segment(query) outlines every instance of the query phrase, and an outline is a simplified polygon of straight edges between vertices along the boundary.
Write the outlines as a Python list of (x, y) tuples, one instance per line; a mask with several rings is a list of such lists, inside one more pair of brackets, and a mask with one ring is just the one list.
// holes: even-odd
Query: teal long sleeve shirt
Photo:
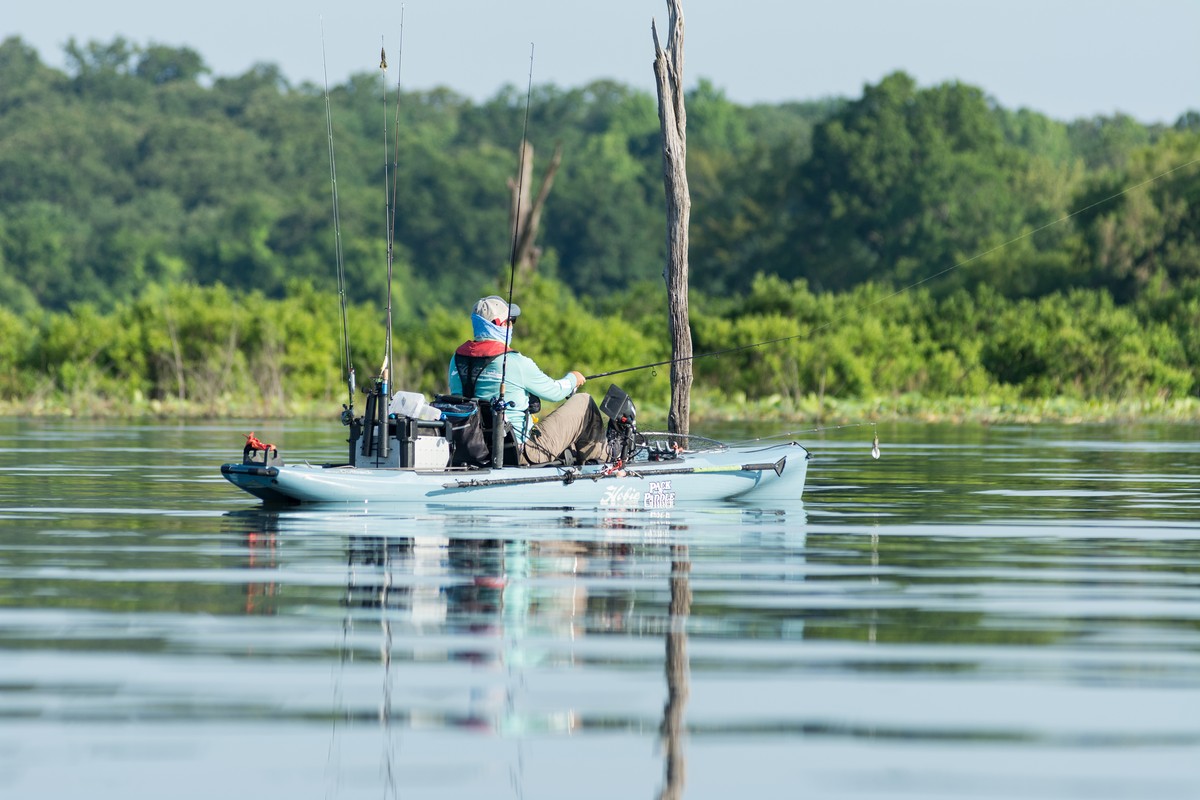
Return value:
[[(569, 373), (557, 381), (545, 374), (532, 359), (516, 351), (510, 351), (507, 355), (507, 364), (503, 355), (497, 357), (481, 372), (475, 387), (475, 397), (488, 400), (498, 397), (503, 369), (505, 387), (506, 417), (513, 429), (514, 436), (518, 442), (524, 443), (529, 433), (527, 412), (530, 394), (551, 402), (560, 402), (575, 393), (576, 385), (574, 377)], [(464, 391), (455, 360), (452, 356), (449, 366), (449, 386), (451, 393), (460, 394)]]

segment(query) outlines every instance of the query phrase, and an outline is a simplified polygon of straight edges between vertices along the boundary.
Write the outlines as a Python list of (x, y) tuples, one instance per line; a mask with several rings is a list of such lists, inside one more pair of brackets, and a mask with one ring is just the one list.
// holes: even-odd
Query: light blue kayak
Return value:
[(268, 503), (417, 503), (469, 506), (565, 507), (610, 509), (666, 509), (736, 498), (799, 500), (803, 492), (809, 452), (796, 442), (749, 448), (720, 448), (679, 454), (664, 460), (636, 460), (620, 469), (609, 463), (571, 466), (511, 467), (500, 469), (438, 468), (256, 463), (229, 463), (222, 466), (222, 474), (233, 484)]

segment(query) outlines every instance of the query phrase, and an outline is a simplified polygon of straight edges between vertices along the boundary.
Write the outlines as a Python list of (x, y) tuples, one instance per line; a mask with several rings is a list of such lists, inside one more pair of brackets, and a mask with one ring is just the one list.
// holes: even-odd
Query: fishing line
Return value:
[(1069, 220), (1087, 211), (1200, 162), (1197, 158), (1138, 183), (1069, 213), (1062, 217), (979, 253), (931, 275), (903, 287), (879, 299), (830, 320), (801, 333), (684, 357), (659, 361), (585, 376), (589, 380), (710, 357), (715, 357), (805, 337), (828, 328), (836, 323), (857, 315), (901, 294), (1032, 236), (1040, 232)]
[(347, 377), (348, 396), (347, 413), (352, 417), (355, 391), (355, 375), (348, 332), (345, 271), (340, 226), (340, 210), (338, 196), (332, 122), (323, 23), (323, 17), (321, 23), (322, 56), (325, 91), (324, 95), (327, 120), (327, 134), (330, 162), (333, 212), (334, 216), (336, 274), (341, 313), (343, 348), (343, 369)]
[(790, 439), (800, 434), (807, 434), (869, 426), (875, 427), (878, 423), (872, 422), (860, 422), (826, 426), (787, 431), (760, 437), (750, 438), (735, 441), (729, 444), (738, 445), (749, 444), (776, 439)]
[(828, 426), (821, 426), (805, 429), (788, 431), (761, 437), (739, 440), (729, 443), (732, 446), (738, 446), (776, 439), (793, 439), (798, 435), (870, 426), (873, 428), (871, 455), (873, 459), (877, 460), (881, 458), (880, 443), (878, 433), (878, 422), (862, 422), (860, 423), (851, 423)]

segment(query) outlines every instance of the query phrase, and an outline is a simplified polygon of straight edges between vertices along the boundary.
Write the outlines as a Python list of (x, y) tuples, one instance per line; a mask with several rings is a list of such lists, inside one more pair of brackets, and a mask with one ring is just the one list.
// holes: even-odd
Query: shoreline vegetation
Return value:
[[(1200, 400), (1189, 398), (1178, 400), (1113, 401), (1052, 398), (1032, 400), (1005, 400), (997, 398), (927, 398), (907, 396), (858, 400), (823, 400), (811, 395), (798, 403), (771, 398), (757, 401), (711, 403), (706, 395), (694, 395), (691, 418), (693, 433), (703, 435), (704, 425), (727, 424), (832, 426), (881, 423), (912, 423), (986, 425), (1009, 424), (1200, 424)], [(284, 405), (255, 405), (232, 401), (205, 404), (169, 399), (130, 404), (109, 402), (75, 405), (60, 403), (32, 403), (10, 400), (0, 401), (0, 417), (32, 419), (65, 418), (80, 421), (100, 421), (154, 419), (253, 421), (320, 420), (337, 421), (342, 407), (318, 401), (291, 401)], [(638, 408), (644, 430), (665, 428), (666, 406), (652, 405)]]
[[(1200, 335), (1193, 321), (1200, 310), (1200, 285), (1147, 308), (1173, 307), (1173, 313), (1138, 314), (1139, 306), (1119, 307), (1101, 290), (1058, 293), (1034, 300), (1008, 300), (984, 288), (937, 297), (919, 289), (897, 294), (869, 283), (846, 292), (815, 294), (802, 282), (760, 276), (746, 295), (723, 297), (692, 293), (695, 382), (692, 391), (692, 426), (738, 423), (815, 426), (894, 421), (981, 423), (1199, 421)], [(41, 311), (20, 315), (0, 308), (0, 416), (107, 418), (336, 419), (347, 400), (338, 296), (298, 282), (283, 299), (195, 285), (149, 286), (135, 299), (103, 312), (83, 304), (65, 312)], [(652, 287), (636, 286), (602, 304), (576, 296), (560, 281), (533, 276), (519, 299), (525, 309), (513, 345), (555, 373), (572, 368), (596, 377), (585, 388), (598, 397), (613, 382), (634, 397), (644, 429), (662, 427), (671, 393), (663, 314)], [(465, 310), (430, 304), (422, 317), (407, 316), (393, 326), (396, 352), (393, 390), (443, 394), (449, 355), (471, 332)], [(369, 303), (347, 308), (350, 351), (361, 389), (370, 380), (383, 339), (379, 312)]]

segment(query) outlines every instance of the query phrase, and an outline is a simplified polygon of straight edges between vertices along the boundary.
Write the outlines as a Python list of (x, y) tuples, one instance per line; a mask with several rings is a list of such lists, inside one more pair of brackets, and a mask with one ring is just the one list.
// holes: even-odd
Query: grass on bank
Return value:
[[(789, 424), (843, 424), (861, 422), (907, 422), (997, 424), (1054, 422), (1059, 424), (1145, 422), (1200, 423), (1200, 399), (1192, 397), (1171, 399), (1097, 400), (1062, 398), (1034, 399), (1002, 396), (942, 398), (932, 399), (910, 394), (864, 399), (809, 396), (797, 399), (777, 395), (751, 400), (739, 394), (725, 398), (712, 389), (692, 392), (690, 418), (693, 431), (708, 423), (755, 422)], [(224, 396), (203, 403), (172, 398), (117, 402), (93, 395), (0, 401), (0, 417), (67, 417), (79, 419), (327, 419), (336, 423), (342, 411), (342, 402), (302, 399), (247, 402), (239, 398)], [(642, 402), (636, 396), (640, 426), (648, 430), (665, 428), (667, 405), (659, 401)], [(365, 403), (356, 397), (356, 409), (360, 414)], [(602, 395), (598, 388), (590, 392), (599, 400)]]

